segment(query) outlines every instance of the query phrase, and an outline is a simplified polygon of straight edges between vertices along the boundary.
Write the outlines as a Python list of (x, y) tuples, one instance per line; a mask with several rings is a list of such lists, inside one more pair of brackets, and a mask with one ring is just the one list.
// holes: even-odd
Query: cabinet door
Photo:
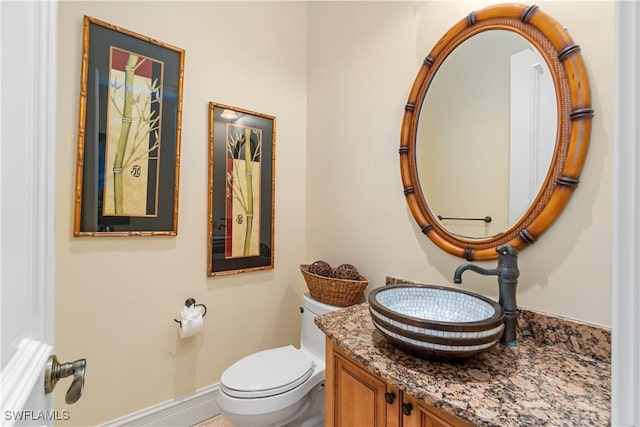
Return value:
[(452, 415), (439, 410), (429, 405), (419, 402), (407, 395), (404, 395), (402, 405), (403, 420), (402, 427), (472, 427), (471, 425), (463, 421)]
[(401, 418), (399, 412), (400, 402), (399, 391), (389, 386), (383, 381), (348, 359), (338, 351), (333, 349), (332, 344), (327, 340), (326, 379), (326, 402), (325, 425), (333, 427), (372, 427), (399, 426)]

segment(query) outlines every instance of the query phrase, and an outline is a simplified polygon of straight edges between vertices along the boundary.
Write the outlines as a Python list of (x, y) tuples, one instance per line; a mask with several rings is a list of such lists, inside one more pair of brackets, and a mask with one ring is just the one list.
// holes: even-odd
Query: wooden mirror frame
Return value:
[[(412, 86), (405, 109), (401, 130), (400, 155), (401, 176), (407, 203), (419, 227), (437, 246), (449, 253), (470, 260), (488, 260), (497, 258), (496, 247), (507, 243), (520, 250), (536, 242), (539, 237), (555, 220), (564, 208), (578, 184), (589, 144), (593, 114), (588, 77), (580, 52), (580, 47), (575, 44), (565, 29), (554, 19), (535, 6), (511, 4), (500, 4), (473, 12), (453, 26), (436, 44), (424, 61)], [(471, 239), (456, 235), (444, 228), (429, 208), (419, 183), (416, 161), (416, 138), (419, 115), (429, 87), (441, 64), (453, 50), (463, 42), (476, 34), (493, 29), (513, 31), (528, 40), (542, 55), (551, 71), (555, 88), (558, 113), (558, 122), (554, 154), (543, 185), (525, 213), (515, 224), (501, 234), (487, 238)]]

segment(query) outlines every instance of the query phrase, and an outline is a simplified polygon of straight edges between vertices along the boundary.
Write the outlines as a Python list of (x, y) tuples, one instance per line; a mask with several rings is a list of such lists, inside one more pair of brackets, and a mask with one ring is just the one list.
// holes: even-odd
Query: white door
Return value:
[(54, 315), (54, 197), (56, 58), (57, 28), (57, 4), (52, 1), (0, 1), (0, 43), (1, 51), (0, 74), (0, 314), (0, 388), (0, 425), (52, 425), (56, 418), (63, 418), (65, 414), (56, 414), (52, 409), (52, 396), (44, 392), (44, 367), (53, 349)]
[(510, 163), (509, 200), (509, 224), (515, 224), (527, 210), (537, 195), (544, 181), (551, 162), (556, 141), (557, 118), (555, 90), (551, 73), (540, 53), (532, 48), (511, 55)]

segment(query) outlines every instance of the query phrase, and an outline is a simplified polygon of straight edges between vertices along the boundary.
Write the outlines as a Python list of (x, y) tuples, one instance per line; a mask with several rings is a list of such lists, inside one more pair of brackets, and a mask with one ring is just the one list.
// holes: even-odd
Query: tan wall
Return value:
[[(297, 342), (299, 297), (305, 289), (297, 265), (317, 259), (356, 264), (375, 286), (382, 286), (387, 275), (450, 285), (454, 268), (463, 261), (443, 252), (420, 233), (405, 203), (400, 179), (398, 153), (400, 126), (408, 92), (424, 55), (447, 29), (470, 11), (489, 3), (435, 2), (395, 2), (227, 2), (60, 2), (59, 23), (56, 286), (56, 352), (64, 361), (86, 356), (88, 363), (86, 395), (71, 409), (72, 425), (91, 425), (117, 418), (218, 382), (223, 369), (242, 355), (269, 347)], [(173, 238), (71, 238), (81, 33), (83, 13), (186, 49), (179, 235)], [(541, 7), (564, 24), (582, 49), (592, 82), (593, 105), (596, 111), (591, 145), (581, 183), (564, 213), (538, 243), (522, 253), (518, 300), (522, 306), (610, 326), (611, 147), (613, 139), (613, 67), (614, 3), (540, 3)], [(221, 102), (277, 116), (276, 183), (276, 270), (216, 278), (206, 278), (207, 102)], [(173, 320), (187, 296), (209, 306), (204, 333), (192, 340), (180, 340)], [(465, 276), (464, 287), (491, 296), (497, 293), (494, 278)], [(65, 409), (62, 383), (56, 394), (56, 408)], [(238, 67), (250, 59), (256, 66)]]
[[(307, 255), (310, 261), (323, 258), (332, 263), (350, 262), (356, 265), (375, 287), (382, 285), (386, 276), (391, 275), (424, 282), (451, 285), (454, 270), (463, 260), (445, 253), (421, 233), (406, 204), (400, 177), (398, 147), (403, 110), (412, 84), (424, 57), (447, 30), (470, 12), (487, 6), (489, 2), (434, 2), (320, 2), (309, 5), (309, 78), (307, 208), (308, 221)], [(521, 306), (604, 325), (611, 325), (611, 237), (611, 201), (613, 125), (614, 51), (614, 2), (547, 2), (537, 3), (564, 26), (581, 47), (591, 81), (592, 99), (595, 114), (591, 144), (580, 184), (563, 214), (533, 247), (525, 249), (519, 258), (521, 273), (518, 289), (518, 301)], [(498, 294), (495, 278), (466, 273), (462, 287), (494, 297)], [(486, 267), (496, 265), (488, 262), (480, 264)]]
[[(56, 409), (70, 409), (70, 425), (86, 426), (108, 421), (217, 383), (223, 369), (242, 356), (266, 348), (298, 342), (300, 298), (306, 288), (297, 266), (304, 261), (306, 141), (306, 7), (305, 3), (137, 2), (63, 2), (59, 2), (59, 24), (56, 271), (56, 351), (62, 362), (85, 356), (88, 362), (85, 394), (78, 403), (67, 408), (63, 400), (68, 383), (61, 382), (56, 391)], [(72, 238), (72, 217), (82, 23), (85, 14), (186, 49), (178, 237), (130, 238)], [(224, 103), (276, 116), (276, 173), (275, 270), (212, 278), (206, 277), (208, 101)], [(188, 296), (209, 307), (203, 334), (188, 340), (181, 340), (174, 320)]]

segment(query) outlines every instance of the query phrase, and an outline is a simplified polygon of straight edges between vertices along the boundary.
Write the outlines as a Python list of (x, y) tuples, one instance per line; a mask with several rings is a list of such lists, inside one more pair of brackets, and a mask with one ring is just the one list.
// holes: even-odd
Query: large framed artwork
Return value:
[(182, 97), (185, 51), (169, 45), (93, 18), (84, 16), (77, 152), (74, 221), (74, 236), (149, 236), (177, 234)]
[(209, 173), (208, 222), (208, 275), (213, 276), (274, 268), (274, 203), (275, 181), (275, 117), (222, 104), (209, 102)]

